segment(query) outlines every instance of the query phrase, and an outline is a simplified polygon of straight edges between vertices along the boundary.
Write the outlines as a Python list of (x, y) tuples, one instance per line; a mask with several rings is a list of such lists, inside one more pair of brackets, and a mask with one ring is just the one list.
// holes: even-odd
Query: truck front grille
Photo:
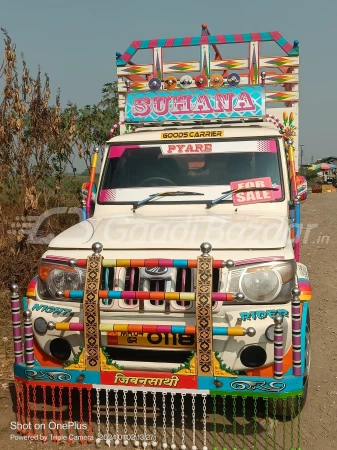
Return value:
[[(196, 269), (168, 268), (166, 272), (162, 274), (150, 273), (146, 272), (144, 268), (127, 268), (120, 267), (116, 268), (106, 268), (103, 274), (103, 281), (104, 289), (126, 291), (176, 292), (196, 292)], [(110, 309), (113, 311), (124, 310), (172, 313), (188, 312), (195, 313), (195, 305), (193, 301), (165, 301), (159, 298), (158, 299), (146, 300), (125, 299), (117, 301), (112, 301), (108, 299), (101, 300), (102, 306)], [(213, 292), (219, 292), (221, 289), (221, 269), (213, 269)], [(219, 305), (217, 301), (212, 303), (213, 309)]]

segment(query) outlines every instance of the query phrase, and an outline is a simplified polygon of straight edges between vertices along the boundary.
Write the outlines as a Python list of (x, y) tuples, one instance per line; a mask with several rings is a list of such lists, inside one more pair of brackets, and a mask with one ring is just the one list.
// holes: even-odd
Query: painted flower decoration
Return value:
[(296, 134), (294, 128), (290, 127), (287, 127), (283, 129), (283, 135), (282, 135), (285, 140), (292, 139)]
[(294, 138), (295, 135), (296, 137), (296, 128), (293, 124), (294, 118), (294, 114), (292, 111), (289, 115), (285, 112), (283, 112), (283, 122), (282, 133), (283, 139), (287, 141), (288, 140)]

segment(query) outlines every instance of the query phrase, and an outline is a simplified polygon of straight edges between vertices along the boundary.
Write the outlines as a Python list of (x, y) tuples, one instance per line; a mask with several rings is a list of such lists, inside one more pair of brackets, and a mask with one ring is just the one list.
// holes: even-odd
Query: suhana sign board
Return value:
[(125, 116), (126, 123), (133, 123), (167, 121), (200, 120), (247, 118), (262, 118), (265, 114), (265, 95), (263, 86), (257, 86), (231, 87), (219, 88), (191, 89), (187, 90), (181, 89), (165, 91), (147, 91), (129, 92), (126, 97)]

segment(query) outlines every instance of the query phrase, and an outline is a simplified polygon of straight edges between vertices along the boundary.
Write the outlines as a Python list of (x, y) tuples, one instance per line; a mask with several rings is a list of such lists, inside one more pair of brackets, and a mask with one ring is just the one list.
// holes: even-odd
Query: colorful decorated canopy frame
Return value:
[(131, 60), (138, 50), (143, 49), (164, 48), (168, 48), (189, 46), (212, 45), (258, 42), (276, 42), (287, 55), (299, 55), (299, 49), (298, 45), (292, 45), (285, 39), (279, 31), (272, 31), (268, 32), (256, 32), (248, 33), (226, 34), (210, 35), (202, 34), (201, 36), (177, 38), (142, 40), (134, 40), (123, 55), (117, 55), (117, 66), (124, 66)]

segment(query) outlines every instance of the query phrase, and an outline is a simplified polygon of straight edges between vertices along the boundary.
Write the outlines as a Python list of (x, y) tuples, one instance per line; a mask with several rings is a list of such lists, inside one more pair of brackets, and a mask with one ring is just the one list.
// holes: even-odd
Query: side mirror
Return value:
[(301, 175), (296, 175), (296, 181), (298, 198), (300, 202), (305, 200), (307, 199), (308, 193), (307, 181), (305, 177)]

